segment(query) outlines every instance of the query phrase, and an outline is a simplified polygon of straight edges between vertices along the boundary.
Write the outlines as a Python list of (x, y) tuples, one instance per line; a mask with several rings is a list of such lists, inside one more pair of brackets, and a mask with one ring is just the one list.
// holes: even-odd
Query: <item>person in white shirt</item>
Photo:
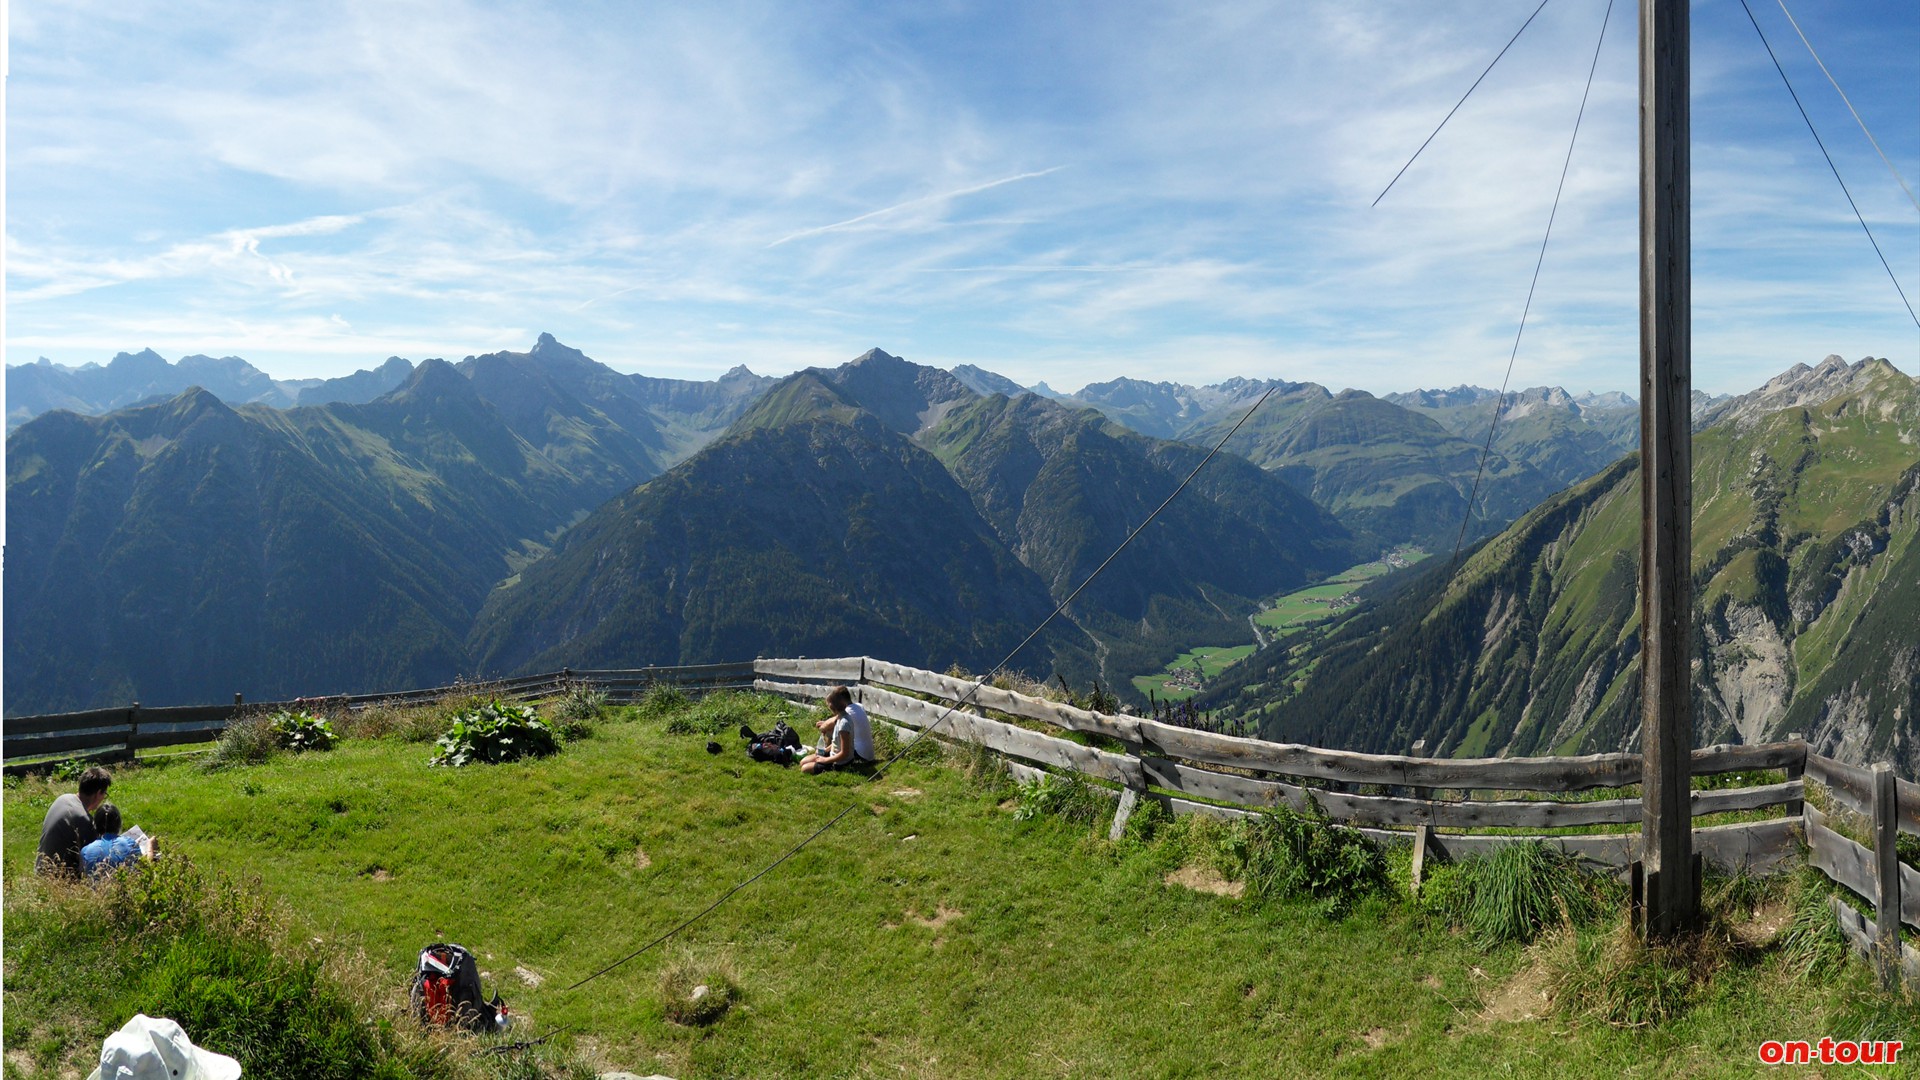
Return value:
[(820, 747), (801, 761), (802, 771), (812, 774), (873, 764), (876, 760), (871, 723), (863, 707), (853, 702), (850, 690), (845, 686), (835, 686), (826, 699), (829, 716), (815, 724), (823, 739)]

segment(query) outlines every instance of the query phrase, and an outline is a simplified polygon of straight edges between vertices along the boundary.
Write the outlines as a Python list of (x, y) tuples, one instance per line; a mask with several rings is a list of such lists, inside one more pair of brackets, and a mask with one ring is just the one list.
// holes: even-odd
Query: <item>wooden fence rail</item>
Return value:
[(753, 684), (755, 664), (751, 661), (725, 664), (662, 666), (628, 669), (563, 670), (499, 680), (378, 693), (324, 696), (293, 701), (200, 705), (153, 708), (138, 705), (4, 719), (3, 755), (8, 773), (43, 767), (68, 758), (109, 761), (130, 759), (140, 751), (213, 742), (236, 717), (289, 709), (348, 708), (426, 703), (461, 694), (485, 694), (519, 701), (554, 695), (577, 683), (603, 691), (615, 703), (631, 703), (659, 683), (699, 689), (745, 689)]
[(1837, 896), (1833, 900), (1837, 920), (1848, 941), (1876, 965), (1884, 986), (1895, 986), (1903, 976), (1920, 982), (1920, 952), (1902, 941), (1902, 923), (1920, 930), (1920, 874), (1898, 858), (1898, 837), (1901, 832), (1920, 833), (1915, 822), (1920, 805), (1915, 786), (1898, 779), (1884, 763), (1865, 770), (1815, 754), (1808, 755), (1806, 776), (1824, 785), (1836, 804), (1869, 820), (1873, 843), (1865, 846), (1829, 827), (1827, 816), (1813, 806), (1804, 807), (1809, 864), (1871, 905), (1875, 915), (1872, 924)]
[[(845, 683), (873, 716), (920, 731), (939, 723), (941, 737), (981, 745), (1008, 757), (1015, 774), (1030, 775), (1032, 764), (1068, 769), (1118, 785), (1116, 831), (1139, 798), (1156, 798), (1176, 813), (1209, 813), (1232, 816), (1283, 805), (1304, 810), (1312, 799), (1332, 818), (1386, 839), (1416, 834), (1380, 830), (1411, 827), (1432, 850), (1464, 854), (1519, 840), (1541, 839), (1595, 863), (1622, 868), (1638, 855), (1638, 832), (1551, 836), (1527, 830), (1640, 823), (1639, 799), (1470, 798), (1474, 792), (1531, 792), (1563, 794), (1639, 783), (1640, 755), (1618, 753), (1579, 757), (1446, 759), (1356, 753), (1222, 735), (1124, 714), (1101, 713), (873, 658), (850, 658), (759, 661), (755, 688), (797, 699), (823, 698), (832, 684)], [(1804, 796), (1805, 743), (1798, 741), (1697, 749), (1692, 769), (1699, 774), (1778, 769), (1791, 777), (1783, 782), (1692, 793), (1695, 816), (1780, 807), (1797, 809)], [(1696, 830), (1698, 851), (1721, 866), (1765, 873), (1789, 864), (1799, 849), (1799, 821), (1797, 815)], [(1110, 740), (1125, 752), (1102, 750), (1062, 736), (1068, 732)], [(1343, 793), (1314, 786), (1315, 782), (1378, 787), (1382, 794)], [(1391, 791), (1407, 788), (1453, 791), (1450, 798), (1411, 798)], [(1048, 725), (1050, 732), (991, 717), (987, 713)]]

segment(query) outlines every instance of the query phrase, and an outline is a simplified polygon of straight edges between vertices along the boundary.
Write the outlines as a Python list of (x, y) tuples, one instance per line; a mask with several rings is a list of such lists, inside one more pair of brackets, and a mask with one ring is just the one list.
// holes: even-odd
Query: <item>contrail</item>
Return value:
[(905, 209), (932, 204), (980, 192), (1019, 181), (1044, 176), (1064, 169), (1064, 165), (1033, 172), (1028, 172), (946, 192), (921, 197), (869, 212), (832, 224), (797, 231), (767, 244), (768, 249), (799, 239), (835, 231)]

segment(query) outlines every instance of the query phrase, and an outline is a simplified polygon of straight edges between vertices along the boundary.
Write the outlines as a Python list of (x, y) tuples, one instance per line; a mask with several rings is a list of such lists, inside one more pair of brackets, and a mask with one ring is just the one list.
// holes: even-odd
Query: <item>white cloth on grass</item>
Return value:
[(242, 1068), (235, 1059), (194, 1046), (178, 1023), (169, 1019), (136, 1014), (123, 1028), (107, 1037), (100, 1052), (99, 1064), (87, 1080), (239, 1080)]

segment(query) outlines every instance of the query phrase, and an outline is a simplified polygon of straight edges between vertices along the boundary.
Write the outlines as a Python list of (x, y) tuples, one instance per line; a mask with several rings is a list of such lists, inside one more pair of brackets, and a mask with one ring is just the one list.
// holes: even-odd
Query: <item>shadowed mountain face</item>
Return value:
[(770, 383), (741, 369), (713, 384), (650, 379), (614, 372), (544, 336), (531, 352), (475, 357), (458, 367), (433, 359), (408, 369), (404, 383), (373, 402), (278, 409), (262, 405), (229, 406), (206, 389), (96, 418), (52, 412), (8, 436), (5, 691), (9, 714), (141, 701), (153, 705), (223, 699), (237, 690), (255, 698), (444, 682), (470, 668), (464, 645), (474, 617), (491, 588), (539, 553), (563, 527), (712, 438)]
[[(1920, 765), (1920, 572), (1920, 385), (1880, 359), (1849, 366), (1798, 367), (1742, 401), (1694, 439), (1697, 742), (1762, 741), (1798, 730), (1825, 753), (1857, 761), (1891, 756), (1909, 767)], [(1445, 754), (1588, 752), (1631, 747), (1636, 737), (1638, 474), (1631, 458), (1549, 500), (1449, 571), (1444, 561), (1350, 620), (1288, 649), (1265, 649), (1209, 688), (1208, 702), (1258, 719), (1271, 738), (1399, 752), (1421, 737)]]
[[(874, 351), (839, 369), (800, 372), (773, 389), (720, 441), (572, 529), (552, 553), (494, 596), (475, 633), (473, 652), (489, 673), (538, 667), (570, 655), (574, 664), (694, 662), (753, 654), (861, 652), (933, 663), (992, 664), (1080, 583), (1205, 455), (1189, 446), (1130, 433), (1089, 410), (1071, 410), (1032, 395), (980, 397), (952, 375)], [(1200, 639), (1243, 640), (1255, 598), (1348, 565), (1369, 549), (1282, 480), (1224, 454), (1014, 666), (1119, 684), (1150, 658), (1155, 666)]]
[[(1001, 545), (939, 462), (869, 413), (748, 424), (660, 478), (615, 500), (568, 532), (553, 552), (494, 595), (474, 634), (474, 655), (486, 672), (562, 666), (625, 666), (734, 660), (759, 655), (888, 655), (935, 667), (993, 665), (1051, 610), (1045, 586)], [(1041, 667), (1059, 647), (1086, 647), (1064, 624), (1035, 648)]]

